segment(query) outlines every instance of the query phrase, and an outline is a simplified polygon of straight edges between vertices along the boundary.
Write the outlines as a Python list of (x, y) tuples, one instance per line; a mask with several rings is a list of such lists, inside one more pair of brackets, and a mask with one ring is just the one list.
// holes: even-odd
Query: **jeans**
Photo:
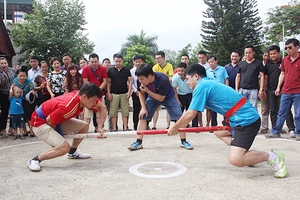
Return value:
[[(269, 90), (267, 91), (269, 106), (270, 112), (270, 116), (272, 127), (273, 129), (276, 125), (277, 118), (280, 102), (281, 96), (277, 96), (275, 93), (275, 90)], [(291, 110), (289, 110), (286, 120), (286, 123), (289, 131), (295, 131), (295, 128), (293, 116)]]
[(296, 128), (296, 134), (300, 134), (300, 94), (283, 94), (281, 95), (280, 106), (277, 118), (276, 125), (273, 129), (272, 127), (272, 132), (273, 134), (277, 134), (280, 133), (281, 130), (289, 112), (292, 106), (292, 103), (294, 103), (294, 120)]
[(258, 93), (258, 90), (256, 89), (246, 89), (240, 88), (239, 91), (239, 93), (243, 95), (246, 99), (250, 101), (250, 102), (256, 109), (257, 110)]

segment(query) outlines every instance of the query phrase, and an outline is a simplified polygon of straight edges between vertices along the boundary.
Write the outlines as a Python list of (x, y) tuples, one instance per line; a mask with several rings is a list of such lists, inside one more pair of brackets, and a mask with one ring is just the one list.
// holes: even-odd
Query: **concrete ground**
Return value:
[[(128, 151), (127, 148), (136, 138), (135, 134), (115, 134), (107, 133), (108, 138), (103, 140), (92, 138), (85, 139), (79, 147), (82, 152), (91, 154), (92, 158), (85, 160), (72, 160), (64, 156), (41, 163), (42, 170), (38, 172), (32, 172), (27, 168), (26, 161), (49, 147), (36, 138), (28, 138), (23, 141), (10, 139), (12, 138), (0, 139), (0, 199), (7, 200), (21, 200), (41, 199), (45, 200), (60, 199), (92, 199), (118, 199), (127, 200), (178, 199), (299, 199), (298, 186), (300, 179), (299, 167), (300, 159), (299, 153), (300, 149), (299, 142), (289, 138), (287, 134), (283, 135), (286, 139), (267, 139), (259, 133), (251, 149), (267, 151), (271, 149), (277, 149), (283, 152), (286, 158), (286, 164), (289, 170), (288, 178), (280, 179), (274, 178), (272, 168), (264, 162), (252, 167), (238, 168), (230, 165), (227, 160), (228, 147), (221, 141), (215, 137), (213, 133), (203, 132), (205, 133), (189, 133), (187, 139), (195, 149), (191, 151), (180, 148), (180, 142), (178, 136), (156, 135), (146, 135), (143, 143), (144, 149), (137, 151)], [(165, 110), (161, 110), (158, 128), (165, 128), (166, 124), (165, 117)]]

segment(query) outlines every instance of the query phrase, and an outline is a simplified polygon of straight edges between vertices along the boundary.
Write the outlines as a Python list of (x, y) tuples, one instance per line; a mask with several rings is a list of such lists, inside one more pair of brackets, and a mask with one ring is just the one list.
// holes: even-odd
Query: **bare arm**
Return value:
[(108, 78), (103, 78), (103, 81), (99, 88), (100, 88), (101, 91), (104, 90), (105, 87), (107, 86)]
[(168, 131), (168, 135), (176, 135), (178, 132), (179, 128), (184, 128), (186, 125), (187, 124), (194, 119), (198, 112), (199, 111), (193, 110), (189, 110), (185, 112), (184, 112), (180, 119), (172, 126), (170, 128)]
[(128, 83), (129, 81), (128, 86), (128, 91), (126, 96), (128, 97), (126, 98), (130, 98), (132, 90), (132, 77), (128, 77)]
[(240, 73), (237, 73), (235, 83), (235, 90), (238, 91), (239, 90), (240, 80)]
[(141, 91), (145, 93), (149, 93), (147, 94), (149, 95), (156, 100), (160, 101), (160, 102), (164, 101), (165, 98), (166, 97), (159, 94), (155, 93), (151, 91), (146, 87), (142, 85), (141, 84), (140, 89)]
[(90, 82), (88, 80), (88, 78), (83, 78), (83, 84)]
[(227, 77), (225, 80), (225, 83), (228, 87), (229, 85), (229, 79)]
[(280, 95), (282, 85), (283, 85), (285, 77), (285, 72), (282, 71), (280, 74), (278, 81), (277, 89), (276, 89), (275, 93), (276, 95)]

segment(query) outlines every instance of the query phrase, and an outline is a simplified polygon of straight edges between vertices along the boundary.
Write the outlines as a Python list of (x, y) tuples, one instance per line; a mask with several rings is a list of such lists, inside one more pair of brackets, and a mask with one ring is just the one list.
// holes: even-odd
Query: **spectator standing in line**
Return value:
[(66, 74), (66, 71), (61, 69), (60, 68), (61, 64), (58, 57), (54, 57), (52, 58), (51, 58), (50, 62), (51, 66), (52, 64), (53, 70), (49, 75), (49, 79), (48, 83), (50, 88), (51, 88), (51, 92), (50, 94), (52, 98), (55, 97), (59, 96), (63, 94), (64, 94), (65, 90), (63, 89), (63, 85)]
[(9, 105), (10, 103), (8, 99), (9, 98), (9, 94), (10, 88), (16, 75), (16, 73), (14, 69), (8, 66), (8, 62), (6, 58), (2, 57), (0, 57), (0, 101), (1, 108), (0, 123), (0, 130), (2, 139), (7, 137), (6, 130), (8, 116), (9, 110)]
[[(280, 47), (276, 45), (273, 45), (269, 47), (268, 51), (270, 56), (270, 60), (265, 66), (265, 78), (268, 104), (269, 104), (270, 119), (271, 119), (272, 128), (276, 126), (277, 116), (279, 108), (280, 100), (280, 94), (278, 97), (275, 93), (278, 84), (278, 80), (281, 72), (281, 65), (282, 61), (280, 55)], [(290, 111), (287, 117), (286, 122), (291, 139), (295, 137), (295, 127), (292, 112)], [(281, 133), (283, 132), (282, 130)]]
[[(207, 77), (211, 80), (213, 80), (226, 85), (229, 85), (228, 75), (226, 70), (224, 67), (217, 65), (218, 61), (216, 56), (212, 55), (208, 57), (208, 61), (210, 68), (206, 70)], [(217, 126), (217, 112), (211, 110), (207, 108), (207, 112), (211, 112), (211, 126)]]
[[(155, 59), (157, 63), (153, 67), (153, 71), (156, 72), (160, 72), (166, 74), (168, 77), (170, 82), (172, 81), (172, 77), (174, 73), (173, 72), (173, 67), (170, 63), (166, 62), (165, 57), (165, 53), (162, 51), (158, 51), (155, 56)], [(158, 121), (160, 107), (158, 107), (153, 117), (153, 125), (152, 129), (155, 130), (157, 125), (157, 121)], [(166, 114), (167, 124), (167, 128), (169, 128), (170, 124), (170, 117), (168, 113)]]
[[(106, 69), (102, 66), (100, 65), (99, 60), (99, 56), (94, 53), (89, 55), (89, 65), (85, 66), (82, 70), (82, 74), (83, 82), (84, 83), (92, 82), (93, 83), (99, 87), (101, 92), (101, 96), (105, 94), (104, 90), (107, 85), (107, 80), (108, 78)], [(103, 127), (99, 127), (99, 123), (103, 123), (105, 122), (100, 122), (100, 113), (94, 111), (87, 108), (85, 108), (84, 111), (84, 118), (87, 123), (90, 124), (92, 118), (96, 118), (96, 123), (94, 123), (95, 128), (95, 132), (97, 132), (101, 131)], [(99, 100), (102, 101), (102, 99)]]
[(88, 65), (88, 60), (85, 58), (83, 57), (79, 59), (79, 66), (80, 68), (79, 73), (82, 74), (82, 69), (86, 66)]
[(67, 71), (67, 69), (70, 65), (71, 67), (71, 64), (75, 65), (79, 71), (81, 69), (80, 66), (76, 65), (77, 64), (72, 63), (72, 59), (70, 54), (68, 53), (64, 53), (62, 57), (62, 59), (63, 65), (61, 66), (60, 67), (61, 70)]
[(37, 106), (39, 106), (44, 102), (52, 98), (50, 94), (52, 93), (48, 83), (47, 82), (49, 78), (48, 67), (48, 65), (45, 60), (40, 62), (41, 73), (38, 75), (36, 77), (34, 81), (34, 88), (37, 93), (38, 98), (37, 99)]
[(37, 75), (38, 75), (42, 72), (41, 71), (39, 64), (39, 61), (37, 56), (32, 56), (29, 58), (29, 62), (31, 69), (28, 70), (28, 77), (33, 83), (35, 79)]
[[(269, 105), (267, 97), (267, 95), (261, 99), (261, 121), (262, 119), (261, 128), (261, 133), (265, 134), (266, 133), (267, 133), (269, 129), (268, 130), (269, 113)], [(266, 50), (263, 54), (262, 59), (263, 57), (262, 63), (265, 69), (266, 64), (268, 63), (270, 59), (269, 52)], [(265, 89), (264, 91), (266, 91)], [(266, 84), (266, 81), (265, 82)]]
[[(104, 92), (105, 90), (105, 94), (104, 99), (105, 105), (107, 109), (107, 115), (108, 123), (109, 131), (111, 132), (113, 131), (111, 118), (110, 117), (109, 115), (110, 111), (110, 101), (108, 100), (107, 87), (105, 87)], [(111, 62), (109, 58), (104, 58), (102, 62), (102, 66), (106, 69), (107, 73), (110, 67), (111, 69)], [(116, 121), (118, 121), (118, 117), (116, 117)], [(117, 128), (118, 130), (118, 125)]]
[(123, 127), (123, 131), (127, 131), (128, 129), (129, 107), (129, 99), (131, 95), (132, 85), (132, 78), (129, 69), (124, 67), (123, 64), (123, 56), (120, 54), (114, 54), (114, 57), (113, 55), (115, 66), (110, 68), (108, 71), (108, 84), (107, 88), (108, 98), (111, 102), (110, 107), (110, 116), (112, 120), (113, 131), (117, 131), (117, 119), (119, 107), (120, 107), (122, 115)]
[[(264, 68), (261, 61), (254, 58), (255, 53), (255, 49), (253, 45), (246, 45), (244, 49), (245, 60), (239, 63), (238, 72), (236, 78), (236, 84), (235, 89), (241, 93), (246, 99), (250, 101), (253, 106), (257, 109), (257, 105), (258, 97), (262, 99), (265, 95), (264, 86)], [(259, 86), (260, 88), (258, 93), (258, 90)], [(259, 81), (259, 77), (260, 75), (260, 79)], [(259, 84), (260, 81), (260, 86)]]
[(231, 53), (231, 63), (225, 65), (226, 72), (227, 71), (229, 83), (229, 86), (235, 89), (235, 81), (238, 70), (238, 65), (240, 61), (241, 55), (241, 53), (237, 50), (233, 50)]
[(288, 55), (282, 60), (281, 67), (281, 72), (279, 78), (278, 84), (275, 92), (276, 96), (281, 94), (280, 105), (277, 117), (276, 126), (272, 129), (272, 133), (266, 135), (267, 138), (277, 138), (281, 137), (280, 132), (293, 104), (294, 104), (294, 121), (296, 129), (295, 137), (297, 141), (300, 141), (300, 78), (299, 80), (300, 74), (300, 53), (298, 52), (299, 48), (299, 41), (294, 38), (292, 39), (288, 39), (285, 43), (285, 49)]
[(132, 61), (133, 59), (133, 67), (130, 71), (132, 79), (132, 92), (133, 110), (133, 120), (134, 130), (137, 130), (137, 127), (139, 119), (139, 113), (141, 109), (141, 106), (139, 98), (139, 93), (138, 89), (140, 84), (139, 85), (137, 77), (135, 74), (137, 68), (144, 62), (144, 58), (142, 56), (138, 55), (134, 55)]

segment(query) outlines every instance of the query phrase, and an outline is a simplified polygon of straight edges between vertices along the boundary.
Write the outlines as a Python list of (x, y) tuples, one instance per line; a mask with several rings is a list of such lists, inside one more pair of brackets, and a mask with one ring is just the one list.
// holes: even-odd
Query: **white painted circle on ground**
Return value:
[[(137, 164), (129, 168), (129, 172), (133, 174), (134, 175), (145, 178), (168, 178), (178, 176), (186, 172), (187, 168), (183, 165), (172, 162), (145, 162), (143, 163)], [(171, 171), (171, 173), (166, 173), (164, 172), (168, 172)]]

